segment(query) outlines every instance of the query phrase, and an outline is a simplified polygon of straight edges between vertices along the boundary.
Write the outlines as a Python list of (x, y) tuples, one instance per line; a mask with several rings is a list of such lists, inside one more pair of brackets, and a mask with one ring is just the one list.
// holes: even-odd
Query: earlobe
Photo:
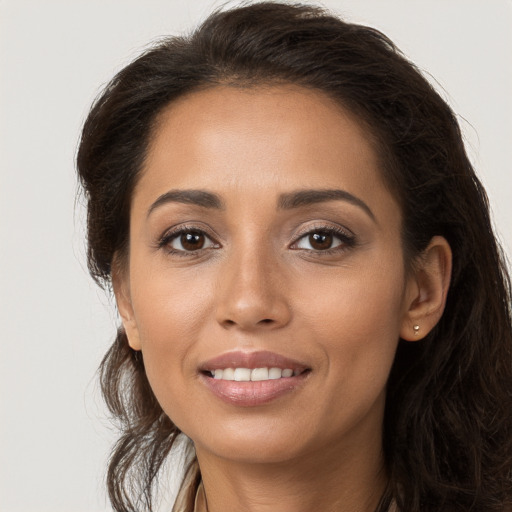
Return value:
[(422, 339), (433, 329), (440, 319), (444, 311), (450, 282), (452, 265), (452, 251), (446, 239), (440, 236), (434, 236), (428, 246), (418, 258), (407, 285), (405, 311), (399, 336), (406, 341), (416, 341)]
[(129, 344), (133, 350), (140, 351), (141, 347), (139, 332), (137, 326), (131, 301), (130, 287), (129, 286), (128, 278), (125, 271), (114, 268), (112, 274), (112, 283), (118, 309)]

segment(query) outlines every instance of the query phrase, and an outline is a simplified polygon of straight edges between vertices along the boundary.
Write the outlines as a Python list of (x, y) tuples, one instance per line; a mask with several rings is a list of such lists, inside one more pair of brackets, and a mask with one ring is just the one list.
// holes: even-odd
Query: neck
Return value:
[(363, 447), (358, 443), (342, 446), (327, 445), (324, 450), (315, 450), (308, 454), (301, 454), (300, 458), (274, 463), (254, 463), (216, 457), (196, 447), (206, 496), (208, 512), (223, 512), (227, 510), (253, 512), (274, 512), (277, 508), (281, 512), (309, 512), (313, 510), (321, 510), (327, 512), (374, 512), (386, 487), (387, 479), (382, 453), (380, 436), (376, 436), (374, 440)]

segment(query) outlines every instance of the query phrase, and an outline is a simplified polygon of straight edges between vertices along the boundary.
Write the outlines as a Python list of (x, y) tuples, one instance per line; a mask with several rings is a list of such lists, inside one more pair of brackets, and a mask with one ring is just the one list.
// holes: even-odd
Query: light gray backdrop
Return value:
[[(98, 89), (137, 54), (144, 45), (157, 36), (190, 29), (220, 2), (171, 0), (0, 0), (0, 511), (5, 512), (93, 512), (109, 510), (102, 485), (106, 455), (115, 434), (109, 426), (94, 380), (95, 370), (114, 333), (116, 318), (111, 300), (93, 285), (85, 269), (82, 208), (75, 205), (74, 158), (80, 126)], [(366, 23), (385, 31), (419, 66), (435, 76), (446, 98), (460, 116), (470, 155), (488, 189), (497, 226), (509, 255), (512, 251), (512, 178), (510, 167), (512, 160), (512, 2), (508, 0), (330, 0), (323, 3), (351, 20)]]

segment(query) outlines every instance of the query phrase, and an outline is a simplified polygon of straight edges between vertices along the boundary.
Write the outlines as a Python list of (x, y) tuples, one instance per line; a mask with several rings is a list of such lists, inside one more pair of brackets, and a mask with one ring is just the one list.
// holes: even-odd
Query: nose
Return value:
[(270, 330), (283, 327), (288, 324), (291, 318), (291, 312), (290, 305), (287, 299), (285, 282), (277, 261), (263, 251), (253, 251), (249, 253), (235, 254), (226, 260), (218, 285), (217, 320), (222, 327), (228, 329), (234, 329), (238, 328), (246, 331), (261, 330)]

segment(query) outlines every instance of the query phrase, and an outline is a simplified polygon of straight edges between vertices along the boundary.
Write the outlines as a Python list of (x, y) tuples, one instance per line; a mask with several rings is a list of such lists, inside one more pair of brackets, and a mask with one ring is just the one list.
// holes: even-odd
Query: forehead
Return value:
[(189, 94), (168, 105), (160, 114), (154, 128), (145, 163), (135, 194), (147, 196), (148, 201), (170, 189), (191, 188), (204, 188), (220, 193), (257, 193), (263, 189), (277, 193), (304, 188), (342, 188), (356, 195), (371, 196), (385, 192), (377, 155), (370, 135), (355, 117), (323, 93), (295, 86), (279, 86), (241, 88), (230, 86), (219, 86)]

